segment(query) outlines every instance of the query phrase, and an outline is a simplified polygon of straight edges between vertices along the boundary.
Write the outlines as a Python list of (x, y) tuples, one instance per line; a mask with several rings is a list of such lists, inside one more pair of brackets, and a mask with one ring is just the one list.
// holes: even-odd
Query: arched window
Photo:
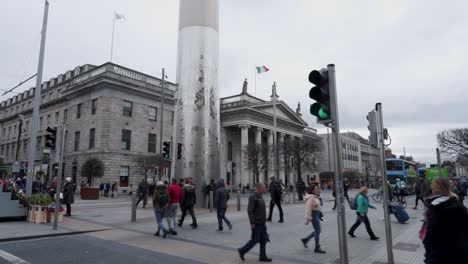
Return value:
[(233, 149), (232, 142), (228, 142), (228, 160), (231, 161), (233, 160)]

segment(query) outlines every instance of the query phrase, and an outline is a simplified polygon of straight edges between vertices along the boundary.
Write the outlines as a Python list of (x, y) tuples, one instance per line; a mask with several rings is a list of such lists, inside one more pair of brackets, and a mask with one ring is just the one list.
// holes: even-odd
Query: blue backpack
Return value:
[(351, 210), (357, 210), (358, 205), (357, 204), (357, 197), (359, 196), (354, 197), (356, 198), (351, 198), (349, 204)]

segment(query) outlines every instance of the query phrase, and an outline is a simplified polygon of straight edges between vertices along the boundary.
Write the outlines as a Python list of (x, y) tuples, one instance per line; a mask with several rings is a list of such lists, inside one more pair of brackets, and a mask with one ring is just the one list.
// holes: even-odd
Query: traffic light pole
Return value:
[(66, 124), (62, 124), (56, 132), (60, 131), (60, 139), (58, 142), (57, 151), (55, 154), (55, 162), (58, 162), (58, 171), (57, 184), (55, 198), (55, 204), (54, 217), (53, 230), (57, 230), (58, 224), (58, 208), (60, 205), (60, 197), (62, 180), (63, 160), (64, 150), (65, 140), (66, 128)]
[(393, 247), (391, 225), (390, 221), (389, 204), (389, 196), (387, 183), (387, 179), (385, 153), (385, 146), (384, 141), (385, 137), (384, 132), (383, 118), (382, 107), (381, 103), (376, 103), (376, 110), (378, 114), (377, 130), (381, 162), (383, 187), (383, 204), (385, 225), (386, 239), (388, 264), (394, 264)]
[(349, 262), (347, 242), (346, 229), (345, 209), (342, 170), (342, 151), (340, 134), (339, 125), (338, 108), (336, 88), (335, 68), (334, 64), (328, 64), (328, 78), (329, 84), (331, 116), (333, 117), (331, 125), (333, 137), (333, 144), (335, 148), (335, 166), (334, 171), (336, 191), (337, 212), (338, 232), (339, 239), (340, 259), (340, 264), (348, 264)]
[(442, 177), (441, 168), (441, 162), (440, 151), (438, 147), (436, 150), (437, 159), (438, 173), (438, 177)]

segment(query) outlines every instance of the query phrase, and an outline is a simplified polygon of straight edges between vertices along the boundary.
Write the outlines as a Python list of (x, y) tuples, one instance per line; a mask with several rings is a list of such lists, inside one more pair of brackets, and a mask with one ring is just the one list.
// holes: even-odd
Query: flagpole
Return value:
[(256, 66), (253, 68), (255, 68), (254, 77), (254, 95), (256, 98), (256, 86), (257, 72)]
[(115, 14), (115, 13), (114, 11), (113, 18), (112, 34), (111, 41), (111, 45), (110, 58), (110, 62), (112, 62), (113, 57), (113, 53), (114, 37), (115, 21), (116, 21)]

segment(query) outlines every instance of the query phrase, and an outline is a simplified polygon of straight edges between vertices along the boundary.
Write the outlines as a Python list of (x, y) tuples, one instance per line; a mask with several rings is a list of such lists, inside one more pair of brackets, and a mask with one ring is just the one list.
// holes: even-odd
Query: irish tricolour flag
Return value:
[(270, 69), (265, 66), (257, 66), (256, 69), (258, 74), (264, 73), (270, 71), (268, 70)]

